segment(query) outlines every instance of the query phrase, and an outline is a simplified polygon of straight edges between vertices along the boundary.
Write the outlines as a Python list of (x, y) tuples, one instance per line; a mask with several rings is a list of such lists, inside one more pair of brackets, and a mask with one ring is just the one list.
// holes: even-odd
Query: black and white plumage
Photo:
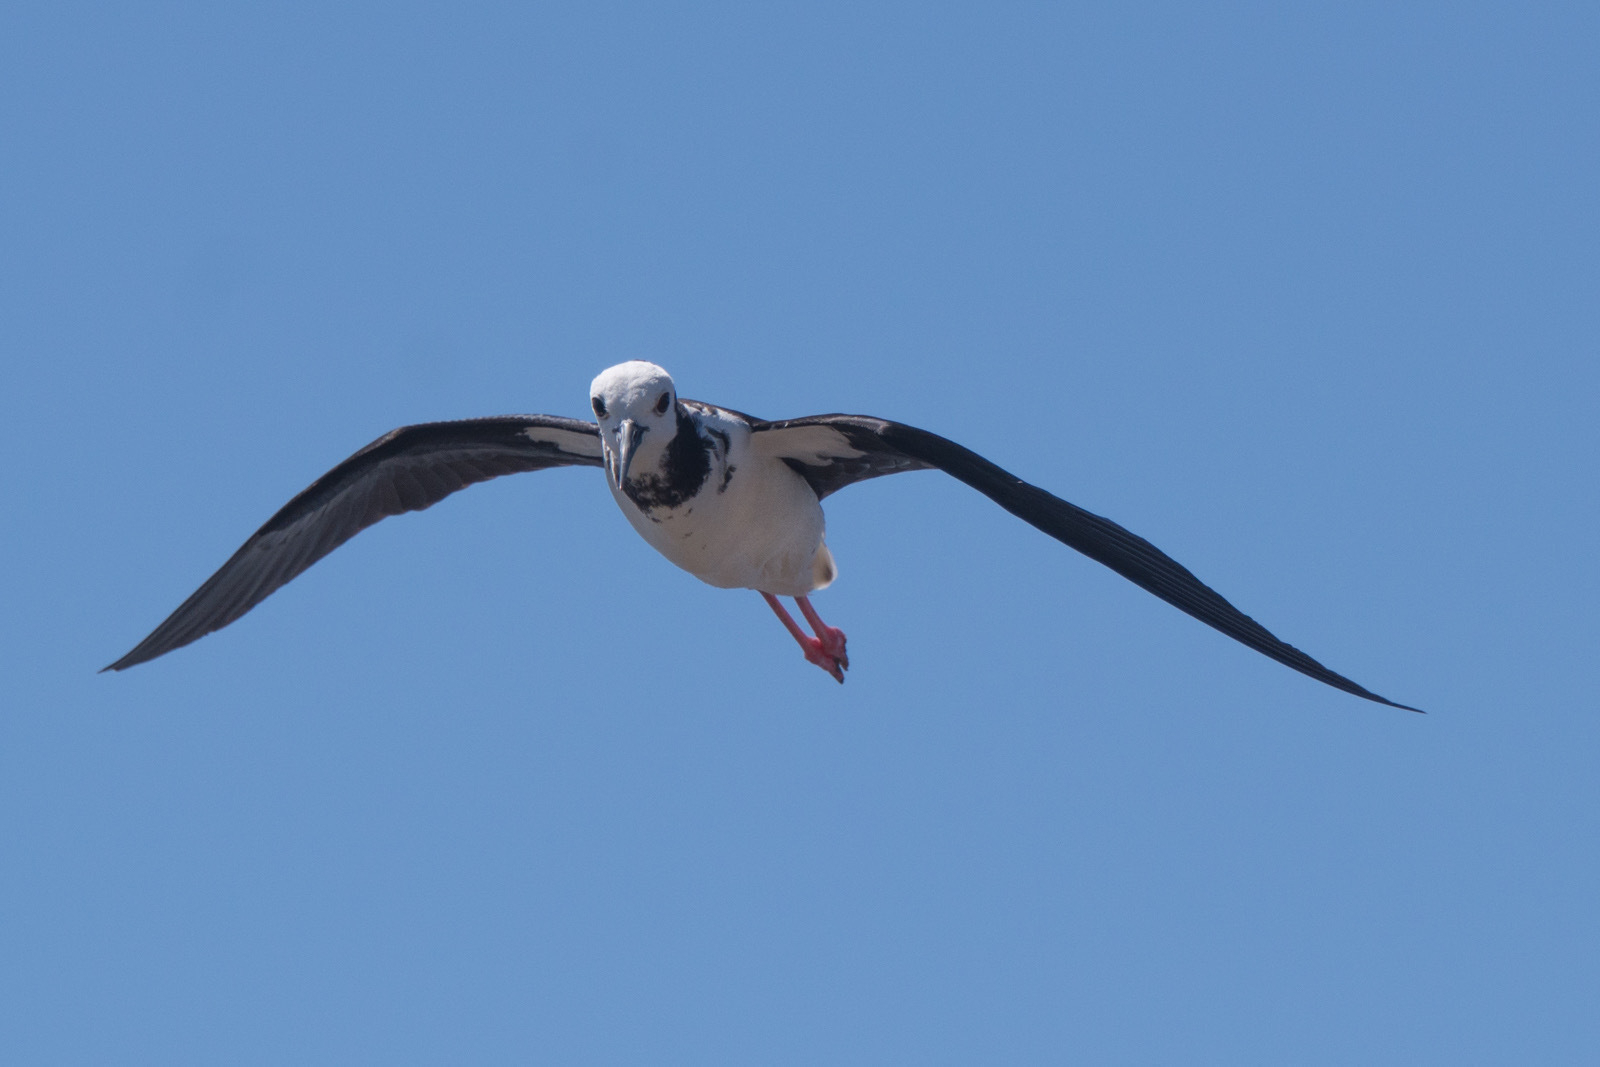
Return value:
[[(667, 559), (714, 586), (761, 591), (811, 660), (841, 681), (847, 664), (843, 634), (817, 619), (807, 595), (831, 583), (838, 572), (824, 539), (823, 498), (855, 482), (904, 471), (940, 469), (982, 493), (1016, 516), (1221, 632), (1303, 674), (1367, 700), (1415, 711), (1371, 692), (1280, 640), (1143, 538), (1028, 483), (962, 446), (928, 431), (875, 417), (833, 414), (769, 422), (678, 396), (670, 375), (656, 365), (634, 360), (603, 371), (590, 388), (597, 424), (553, 416), (510, 416), (407, 426), (386, 434), (325, 474), (281, 509), (155, 631), (106, 670), (121, 670), (162, 655), (228, 624), (361, 530), (386, 517), (426, 508), (461, 488), (506, 474), (571, 465), (605, 467), (612, 495), (634, 528)], [(778, 604), (777, 595), (794, 596), (817, 636), (808, 638)]]

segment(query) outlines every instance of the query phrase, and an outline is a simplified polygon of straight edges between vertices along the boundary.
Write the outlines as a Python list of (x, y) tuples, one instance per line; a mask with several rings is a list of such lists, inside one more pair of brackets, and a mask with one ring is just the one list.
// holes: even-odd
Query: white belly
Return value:
[(726, 588), (750, 588), (777, 595), (801, 596), (830, 584), (836, 569), (823, 540), (825, 525), (820, 502), (806, 481), (779, 460), (756, 457), (740, 447), (733, 458), (733, 473), (721, 491), (722, 474), (716, 468), (698, 495), (676, 509), (658, 508), (646, 514), (614, 486), (610, 489), (620, 508), (641, 536), (673, 563), (711, 585)]

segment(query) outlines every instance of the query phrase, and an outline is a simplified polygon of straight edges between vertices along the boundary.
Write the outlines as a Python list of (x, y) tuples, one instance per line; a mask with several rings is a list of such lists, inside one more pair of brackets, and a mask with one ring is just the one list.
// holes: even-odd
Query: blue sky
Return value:
[[(1596, 491), (1600, 389), (1600, 20), (1590, 5), (263, 5), (14, 3), (0, 15), (0, 606), (0, 1057), (12, 1063), (861, 1062), (1592, 1062), (1600, 1055)], [(581, 416), (593, 374), (627, 357), (665, 364), (685, 394), (772, 418), (839, 410), (893, 417), (942, 433), (1154, 541), (1282, 637), (1425, 718), (1351, 699), (1238, 646), (933, 473), (879, 480), (827, 502), (840, 579), (816, 603), (852, 639), (845, 687), (806, 664), (755, 594), (709, 589), (652, 554), (620, 517), (594, 470), (504, 478), (364, 533), (224, 632), (120, 676), (94, 673), (138, 641), (290, 496), (365, 442), (404, 422), (528, 411)]]

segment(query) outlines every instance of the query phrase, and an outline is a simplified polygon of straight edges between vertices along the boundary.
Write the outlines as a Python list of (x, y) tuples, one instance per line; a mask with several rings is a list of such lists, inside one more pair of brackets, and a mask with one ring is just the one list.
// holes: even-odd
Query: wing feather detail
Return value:
[(783, 460), (806, 479), (820, 499), (855, 482), (907, 470), (940, 469), (970, 486), (1034, 527), (1102, 564), (1175, 607), (1262, 654), (1330, 686), (1374, 702), (1411, 711), (1421, 710), (1393, 702), (1330, 670), (1305, 653), (1279, 639), (1154, 545), (1110, 520), (1080, 508), (1016, 477), (973, 451), (930, 432), (899, 423), (863, 416), (833, 414), (772, 422), (752, 423), (752, 449)]
[(425, 509), (467, 486), (504, 475), (564, 466), (602, 466), (601, 448), (595, 424), (553, 416), (523, 415), (420, 424), (398, 428), (375, 440), (319, 478), (271, 517), (192, 595), (132, 651), (103, 670), (119, 671), (172, 651), (232, 622), (360, 531), (389, 516)]

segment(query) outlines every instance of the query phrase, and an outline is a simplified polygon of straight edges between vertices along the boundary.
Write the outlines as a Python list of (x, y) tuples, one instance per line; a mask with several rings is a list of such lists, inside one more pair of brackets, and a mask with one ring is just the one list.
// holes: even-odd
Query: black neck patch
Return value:
[(676, 408), (676, 432), (664, 451), (659, 471), (629, 476), (623, 487), (624, 494), (645, 513), (659, 508), (675, 509), (696, 495), (709, 477), (713, 442), (700, 436), (696, 424), (681, 403)]

